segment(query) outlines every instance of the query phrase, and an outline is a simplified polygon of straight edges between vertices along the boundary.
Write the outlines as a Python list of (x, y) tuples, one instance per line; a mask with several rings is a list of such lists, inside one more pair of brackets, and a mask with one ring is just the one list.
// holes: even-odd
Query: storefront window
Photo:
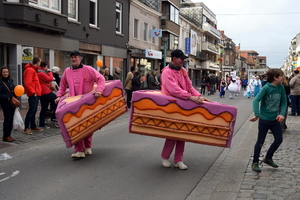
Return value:
[[(153, 69), (154, 63), (154, 61), (150, 59), (140, 58), (132, 58), (131, 61), (131, 66), (133, 66), (140, 72), (140, 76), (142, 81), (142, 84), (141, 88), (144, 89), (148, 87), (148, 85), (146, 79), (148, 72), (150, 72), (150, 71), (155, 69)], [(146, 81), (143, 82), (143, 80), (144, 80)]]
[(106, 56), (105, 55), (104, 60), (103, 69), (107, 67), (113, 69), (110, 69), (110, 70), (112, 77), (115, 71), (115, 68), (119, 68), (121, 69), (120, 73), (120, 77), (123, 77), (124, 70), (123, 69), (124, 62), (123, 58), (110, 57)]

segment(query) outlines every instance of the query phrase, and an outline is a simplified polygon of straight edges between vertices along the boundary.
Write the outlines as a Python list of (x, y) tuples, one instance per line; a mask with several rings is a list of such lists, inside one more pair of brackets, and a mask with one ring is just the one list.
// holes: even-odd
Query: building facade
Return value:
[(33, 0), (8, 0), (0, 2), (0, 62), (1, 66), (8, 66), (12, 72), (12, 76), (17, 84), (22, 84), (22, 80), (23, 68), (26, 63), (30, 62), (34, 56), (39, 56), (44, 61), (48, 63), (50, 67), (55, 66), (60, 67), (62, 71), (66, 68), (70, 66), (69, 57), (69, 52), (73, 50), (79, 50), (83, 56), (83, 62), (96, 68), (96, 60), (102, 59), (105, 67), (110, 67), (112, 73), (114, 67), (119, 67), (128, 72), (128, 65), (129, 63), (126, 44), (129, 38), (129, 0), (106, 1), (92, 0), (87, 1), (71, 0), (55, 0), (51, 1)]
[[(139, 71), (141, 76), (146, 76), (148, 72), (155, 69), (159, 69), (162, 59), (161, 43), (160, 22), (160, 17), (162, 16), (161, 9), (161, 0), (154, 1), (142, 0), (131, 0), (130, 10), (129, 37), (129, 42), (127, 47), (130, 58), (130, 66), (135, 66)], [(147, 88), (147, 82), (145, 81), (142, 86), (143, 88)]]

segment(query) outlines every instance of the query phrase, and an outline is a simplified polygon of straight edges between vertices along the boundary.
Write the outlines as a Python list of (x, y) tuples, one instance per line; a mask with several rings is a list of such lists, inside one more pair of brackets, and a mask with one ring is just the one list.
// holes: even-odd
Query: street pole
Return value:
[(168, 37), (162, 37), (162, 41), (164, 42), (164, 46), (163, 59), (163, 67), (166, 67), (166, 58), (167, 54), (166, 56), (167, 52), (166, 53), (167, 49), (167, 45)]

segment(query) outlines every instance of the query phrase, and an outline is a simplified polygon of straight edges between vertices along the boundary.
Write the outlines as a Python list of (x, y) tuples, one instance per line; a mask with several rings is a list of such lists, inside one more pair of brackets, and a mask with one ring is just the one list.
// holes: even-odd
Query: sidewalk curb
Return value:
[[(249, 120), (253, 114), (251, 113), (247, 120), (233, 138), (232, 145), (230, 149), (226, 148), (223, 151), (194, 189), (191, 193), (186, 200), (231, 200), (236, 199), (240, 189), (240, 187), (244, 178), (247, 167), (254, 147), (253, 146), (255, 141), (257, 129), (257, 123), (251, 123)], [(253, 145), (248, 145), (252, 143)]]

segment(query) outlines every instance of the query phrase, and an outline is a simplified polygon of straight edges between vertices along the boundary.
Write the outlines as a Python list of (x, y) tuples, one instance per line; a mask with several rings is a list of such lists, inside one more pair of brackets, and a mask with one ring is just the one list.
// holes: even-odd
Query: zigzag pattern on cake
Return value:
[(68, 97), (67, 94), (61, 99), (58, 105), (56, 112), (56, 116), (61, 129), (61, 133), (65, 142), (67, 147), (70, 148), (80, 140), (90, 135), (96, 131), (121, 115), (127, 111), (127, 107), (125, 101), (124, 94), (122, 89), (122, 85), (120, 80), (115, 80), (111, 81), (106, 81), (105, 88), (101, 97), (96, 98), (92, 92), (87, 94), (72, 97)]
[(151, 115), (133, 114), (132, 124), (147, 127), (154, 127), (158, 129), (170, 131), (187, 132), (191, 134), (209, 135), (209, 136), (218, 138), (227, 140), (231, 130), (230, 126), (213, 125), (199, 122), (198, 123), (194, 123), (189, 121), (183, 120), (176, 120), (169, 118), (163, 118)]
[(230, 147), (233, 134), (237, 111), (236, 107), (222, 104), (215, 102), (205, 102), (202, 104), (197, 104), (188, 100), (184, 100), (162, 94), (160, 91), (151, 91), (137, 91), (133, 93), (132, 102), (132, 108), (130, 114), (129, 132), (138, 134), (170, 139), (179, 140), (215, 146), (226, 147)]
[[(118, 113), (119, 109), (123, 109), (121, 108), (125, 106), (125, 98), (120, 98), (113, 104), (105, 107), (99, 112), (93, 115), (92, 115), (84, 121), (80, 123), (79, 123), (75, 126), (71, 127), (67, 130), (69, 134), (71, 139), (69, 140), (74, 140), (82, 134), (82, 132), (95, 126), (101, 121), (102, 121), (103, 126), (110, 122), (108, 119), (110, 118), (110, 115), (116, 114), (114, 115), (119, 116), (119, 113)], [(122, 113), (120, 113), (120, 114), (124, 114)]]

